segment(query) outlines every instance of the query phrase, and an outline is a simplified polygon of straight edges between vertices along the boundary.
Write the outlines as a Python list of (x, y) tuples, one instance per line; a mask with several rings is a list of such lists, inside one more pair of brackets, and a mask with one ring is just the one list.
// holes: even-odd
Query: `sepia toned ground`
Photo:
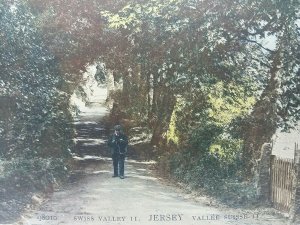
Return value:
[(252, 225), (258, 224), (263, 225), (281, 225), (286, 224), (285, 219), (279, 217), (264, 213), (262, 209), (252, 210), (246, 210), (226, 208), (215, 205), (211, 205), (209, 200), (204, 197), (193, 198), (193, 196), (186, 194), (179, 189), (155, 177), (151, 171), (151, 163), (128, 160), (126, 166), (126, 176), (124, 180), (111, 177), (112, 173), (111, 161), (107, 158), (89, 158), (85, 160), (86, 164), (82, 172), (83, 176), (80, 180), (75, 180), (69, 186), (62, 190), (55, 192), (53, 196), (41, 206), (39, 210), (28, 212), (18, 224), (38, 225), (51, 224), (51, 225), (64, 224), (72, 225), (77, 224), (121, 224), (128, 225), (153, 224), (204, 225), (208, 224), (219, 225), (227, 224)]
[(107, 112), (103, 105), (105, 94), (98, 96), (97, 103), (93, 103), (82, 112), (76, 124), (77, 128), (77, 150), (80, 156), (74, 156), (75, 169), (68, 185), (54, 192), (52, 196), (41, 203), (39, 209), (28, 210), (16, 224), (23, 225), (55, 225), (62, 224), (66, 225), (87, 224), (111, 224), (138, 225), (142, 224), (203, 225), (209, 224), (218, 225), (228, 224), (235, 225), (281, 225), (286, 224), (287, 219), (274, 215), (267, 210), (261, 209), (244, 210), (237, 208), (229, 208), (216, 204), (210, 199), (204, 196), (197, 196), (187, 193), (179, 188), (156, 176), (152, 169), (155, 162), (151, 161), (137, 161), (130, 158), (126, 160), (125, 171), (125, 179), (112, 178), (112, 162), (108, 155), (109, 150), (105, 143), (107, 136), (104, 125), (101, 119)]

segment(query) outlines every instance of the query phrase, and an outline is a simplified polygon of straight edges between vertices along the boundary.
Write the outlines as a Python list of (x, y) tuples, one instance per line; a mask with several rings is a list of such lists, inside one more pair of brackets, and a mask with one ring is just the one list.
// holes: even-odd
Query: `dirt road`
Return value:
[(202, 202), (197, 202), (190, 198), (174, 187), (168, 186), (152, 175), (149, 169), (149, 164), (141, 162), (131, 161), (127, 161), (126, 170), (126, 178), (123, 180), (111, 177), (112, 173), (111, 160), (104, 158), (97, 159), (86, 159), (89, 163), (84, 172), (85, 176), (83, 179), (79, 180), (63, 190), (54, 193), (53, 197), (42, 206), (41, 209), (25, 216), (23, 220), (23, 224), (34, 225), (40, 225), (49, 224), (53, 225), (64, 224), (119, 224), (130, 225), (151, 224), (155, 225), (159, 224), (176, 225), (203, 225), (210, 224), (217, 225), (226, 224), (253, 225), (257, 224), (266, 225), (286, 224), (284, 220), (271, 216), (262, 214), (258, 211), (242, 211), (238, 209), (223, 209), (209, 206)]
[[(75, 157), (80, 166), (76, 172), (76, 175), (70, 184), (62, 189), (55, 192), (51, 198), (42, 204), (39, 210), (32, 211), (27, 213), (18, 224), (31, 225), (42, 225), (46, 224), (53, 225), (99, 224), (132, 225), (148, 224), (157, 225), (161, 224), (168, 225), (205, 225), (209, 224), (216, 225), (230, 224), (235, 225), (281, 225), (286, 224), (286, 220), (278, 217), (265, 214), (260, 210), (245, 211), (238, 209), (230, 209), (222, 207), (211, 206), (201, 199), (197, 201), (177, 188), (165, 182), (154, 176), (150, 169), (152, 162), (141, 162), (127, 159), (125, 167), (125, 179), (112, 178), (112, 163), (110, 158), (100, 156), (107, 151), (105, 143), (106, 138), (103, 125), (100, 119), (106, 111), (101, 104), (92, 104), (89, 109), (81, 114), (80, 121), (77, 122), (78, 134), (77, 144), (80, 157)], [(78, 175), (81, 175), (78, 180)]]

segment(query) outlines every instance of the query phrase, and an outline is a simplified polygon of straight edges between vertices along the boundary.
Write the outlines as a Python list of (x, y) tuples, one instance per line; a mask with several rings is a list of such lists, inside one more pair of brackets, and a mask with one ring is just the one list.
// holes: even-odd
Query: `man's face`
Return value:
[(120, 134), (120, 131), (119, 130), (115, 130), (115, 134), (118, 135)]

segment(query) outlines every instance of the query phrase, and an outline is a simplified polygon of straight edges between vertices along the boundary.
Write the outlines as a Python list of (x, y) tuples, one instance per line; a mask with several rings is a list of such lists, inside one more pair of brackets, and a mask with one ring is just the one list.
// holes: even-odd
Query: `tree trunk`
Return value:
[(154, 115), (155, 119), (152, 128), (153, 132), (152, 135), (151, 144), (153, 145), (157, 145), (162, 144), (163, 139), (162, 134), (168, 129), (171, 118), (174, 108), (176, 104), (176, 97), (170, 92), (165, 89), (164, 91), (161, 90), (157, 95), (155, 99), (152, 100), (156, 102), (155, 104), (157, 108)]
[(278, 84), (279, 86), (278, 75), (279, 67), (281, 63), (280, 58), (280, 52), (278, 49), (275, 53), (270, 71), (270, 78), (268, 84), (264, 90), (260, 98), (255, 105), (249, 120), (245, 129), (244, 143), (243, 154), (242, 159), (246, 178), (250, 178), (253, 174), (253, 169), (255, 165), (261, 154), (261, 146), (266, 142), (270, 142), (272, 137), (276, 131), (277, 125), (277, 119), (276, 102), (278, 98)]

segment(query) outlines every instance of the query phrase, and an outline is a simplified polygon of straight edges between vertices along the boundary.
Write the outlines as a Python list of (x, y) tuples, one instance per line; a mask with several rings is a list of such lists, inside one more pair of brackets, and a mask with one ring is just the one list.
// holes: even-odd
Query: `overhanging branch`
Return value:
[(247, 39), (244, 39), (245, 41), (253, 43), (257, 45), (263, 49), (269, 52), (269, 53), (273, 53), (276, 52), (270, 49), (265, 47), (261, 44), (256, 41)]

